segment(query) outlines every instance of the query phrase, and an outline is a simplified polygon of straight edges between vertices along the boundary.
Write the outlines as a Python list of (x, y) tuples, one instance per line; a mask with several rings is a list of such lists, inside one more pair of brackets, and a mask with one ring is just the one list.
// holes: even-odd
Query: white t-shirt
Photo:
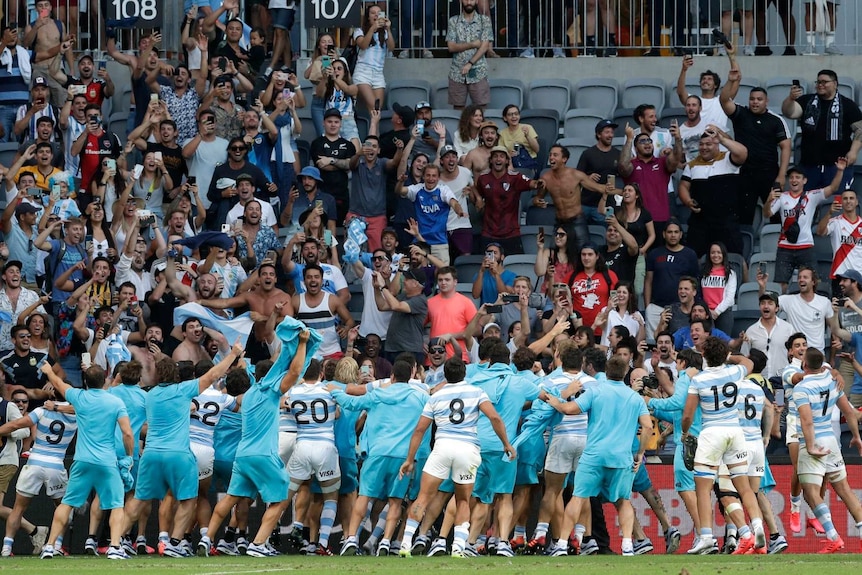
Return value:
[(392, 314), (392, 311), (380, 311), (374, 303), (376, 289), (373, 284), (373, 274), (371, 268), (365, 267), (363, 275), (361, 279), (365, 304), (362, 311), (361, 322), (359, 330), (359, 335), (366, 338), (369, 333), (377, 334), (383, 340), (385, 340)]
[(830, 300), (823, 296), (815, 294), (811, 302), (804, 301), (799, 293), (790, 295), (780, 295), (779, 301), (780, 308), (786, 313), (787, 319), (795, 330), (806, 334), (808, 346), (823, 351), (826, 345), (825, 338), (825, 322), (834, 315)]
[(722, 107), (718, 96), (711, 98), (706, 98), (700, 96), (702, 104), (701, 117), (707, 124), (712, 124), (718, 127), (724, 131), (728, 131), (729, 120)]
[(446, 230), (450, 231), (458, 229), (472, 229), (469, 216), (467, 194), (463, 191), (466, 187), (472, 185), (473, 181), (472, 172), (462, 166), (456, 166), (458, 174), (453, 180), (445, 180), (441, 179), (440, 182), (446, 184), (452, 192), (455, 198), (459, 203), (465, 215), (463, 217), (459, 217), (454, 210), (450, 210), (448, 216)]
[[(826, 197), (823, 189), (806, 191), (804, 196), (793, 197), (790, 192), (783, 192), (779, 198), (771, 202), (770, 209), (773, 214), (779, 213), (783, 227), (777, 247), (796, 249), (807, 247), (813, 247), (814, 243), (812, 227), (818, 206), (831, 201), (831, 197)], [(797, 241), (792, 243), (786, 239), (783, 229), (787, 227), (786, 221), (789, 217), (793, 217), (799, 223), (800, 231)], [(799, 203), (799, 210), (795, 209)]]
[[(258, 200), (261, 207), (261, 215), (260, 226), (273, 226), (277, 224), (277, 222), (272, 205), (264, 201)], [(232, 226), (240, 217), (244, 215), (244, 207), (241, 203), (237, 203), (228, 213), (226, 217), (226, 223)]]
[[(228, 141), (217, 136), (212, 142), (201, 141), (194, 155), (188, 162), (189, 176), (197, 179), (198, 188), (202, 191), (200, 196), (204, 209), (208, 209), (211, 203), (207, 198), (207, 192), (209, 188), (214, 171), (217, 165), (226, 161)], [(185, 147), (189, 140), (183, 143)]]

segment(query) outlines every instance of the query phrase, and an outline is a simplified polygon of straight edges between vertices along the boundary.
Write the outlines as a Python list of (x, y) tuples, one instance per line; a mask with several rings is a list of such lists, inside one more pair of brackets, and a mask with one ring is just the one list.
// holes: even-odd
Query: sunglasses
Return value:
[(242, 146), (232, 146), (228, 149), (231, 151), (245, 151), (246, 149), (246, 147)]
[(373, 256), (372, 259), (374, 261), (389, 261), (389, 259), (387, 257), (383, 256)]
[(25, 399), (13, 399), (12, 402), (18, 404), (29, 404), (29, 400)]
[(567, 235), (567, 233), (565, 232), (556, 232), (555, 235), (557, 237), (566, 237)]
[(435, 354), (445, 353), (445, 348), (441, 347), (431, 347), (433, 348), (429, 348), (430, 353)]

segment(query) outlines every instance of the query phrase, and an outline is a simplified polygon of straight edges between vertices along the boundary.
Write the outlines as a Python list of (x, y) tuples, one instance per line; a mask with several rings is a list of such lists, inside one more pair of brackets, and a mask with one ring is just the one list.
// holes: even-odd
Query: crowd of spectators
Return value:
[[(162, 362), (182, 367), (220, 362), (239, 333), (250, 366), (277, 356), (282, 345), (276, 329), (289, 316), (319, 333), (323, 372), (345, 357), (357, 361), (364, 383), (389, 377), (397, 358), (406, 353), (427, 370), (429, 386), (440, 382), (445, 357), (479, 364), (485, 342), (503, 342), (518, 369), (542, 377), (559, 365), (558, 343), (570, 339), (580, 351), (624, 356), (632, 369), (673, 369), (676, 351), (702, 350), (710, 335), (725, 340), (731, 349), (765, 353), (764, 378), (779, 377), (791, 359), (782, 344), (799, 331), (853, 382), (849, 395), (854, 407), (862, 406), (862, 275), (862, 229), (851, 171), (862, 143), (862, 111), (838, 90), (837, 73), (820, 69), (811, 94), (794, 85), (773, 113), (765, 88), (753, 88), (746, 103), (735, 102), (742, 74), (733, 44), (724, 48), (729, 64), (725, 85), (714, 71), (700, 74), (700, 94), (687, 94), (685, 76), (693, 60), (683, 57), (678, 94), (687, 119), (662, 129), (653, 102), (635, 108), (621, 148), (614, 146), (615, 121), (606, 118), (595, 125), (595, 143), (572, 167), (567, 146), (542, 141), (516, 105), (507, 106), (499, 120), (486, 116), (493, 32), (478, 0), (461, 0), (461, 11), (448, 22), (449, 102), (463, 113), (457, 131), (449, 132), (426, 100), (409, 107), (392, 102), (391, 129), (381, 132), (381, 105), (386, 99), (385, 59), (395, 44), (391, 21), (377, 4), (368, 4), (352, 40), (359, 52), (356, 63), (340, 54), (330, 34), (320, 34), (304, 77), (315, 87), (303, 90), (283, 32), (269, 69), (256, 55), (266, 32), (255, 28), (248, 45), (236, 0), (185, 15), (186, 56), (174, 65), (165, 58), (158, 31), (142, 37), (134, 54), (119, 51), (109, 28), (106, 53), (129, 70), (134, 98), (127, 134), (108, 132), (101, 105), (118, 91), (103, 62), (80, 52), (46, 0), (39, 0), (34, 22), (3, 25), (0, 119), (6, 140), (21, 145), (10, 166), (1, 166), (7, 201), (1, 217), (0, 344), (4, 398), (34, 409), (59, 398), (54, 376), (80, 389), (96, 365), (116, 383), (118, 365), (133, 359), (141, 365), (136, 383), (148, 389), (163, 382)], [(757, 268), (742, 239), (760, 221), (779, 224), (775, 249), (759, 244)], [(528, 210), (554, 214), (532, 237), (522, 233)], [(786, 119), (798, 120), (801, 131), (800, 163), (790, 166), (792, 138)], [(309, 106), (317, 138), (304, 143), (298, 109)], [(815, 236), (827, 237), (831, 249), (825, 272)], [(274, 9), (275, 30), (289, 30), (290, 21)], [(360, 113), (370, 120), (364, 141), (356, 123)], [(5, 422), (26, 414), (10, 406)]]

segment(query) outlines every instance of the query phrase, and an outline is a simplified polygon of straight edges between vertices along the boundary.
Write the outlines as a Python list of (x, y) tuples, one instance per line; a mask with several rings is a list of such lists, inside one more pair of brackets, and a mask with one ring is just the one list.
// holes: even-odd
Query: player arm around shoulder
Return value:
[(501, 441), (505, 452), (509, 459), (515, 459), (516, 455), (516, 451), (513, 446), (509, 443), (504, 423), (493, 405), (490, 401), (485, 401), (479, 404), (480, 411), (487, 417), (491, 424), (494, 431)]

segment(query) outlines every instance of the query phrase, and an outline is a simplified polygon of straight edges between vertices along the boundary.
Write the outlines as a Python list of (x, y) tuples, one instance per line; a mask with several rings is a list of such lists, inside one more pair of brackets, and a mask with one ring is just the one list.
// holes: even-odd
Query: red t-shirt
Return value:
[(90, 184), (93, 177), (100, 168), (102, 157), (118, 158), (121, 148), (119, 141), (115, 135), (103, 130), (100, 135), (88, 134), (85, 146), (80, 156), (80, 165), (81, 189), (89, 191)]
[(486, 173), (479, 176), (476, 186), (478, 194), (485, 200), (482, 235), (490, 238), (501, 239), (514, 238), (520, 236), (519, 216), (520, 212), (520, 194), (531, 189), (531, 180), (520, 172), (509, 171), (499, 178), (495, 177), (492, 172)]
[[(595, 272), (589, 276), (582, 271), (572, 277), (570, 282), (573, 301), (573, 309), (582, 315), (584, 326), (591, 326), (602, 309), (608, 305), (610, 290), (619, 281), (614, 271), (606, 271), (610, 281), (610, 286), (603, 272)], [(602, 329), (598, 329), (594, 332), (598, 335), (602, 334)]]

